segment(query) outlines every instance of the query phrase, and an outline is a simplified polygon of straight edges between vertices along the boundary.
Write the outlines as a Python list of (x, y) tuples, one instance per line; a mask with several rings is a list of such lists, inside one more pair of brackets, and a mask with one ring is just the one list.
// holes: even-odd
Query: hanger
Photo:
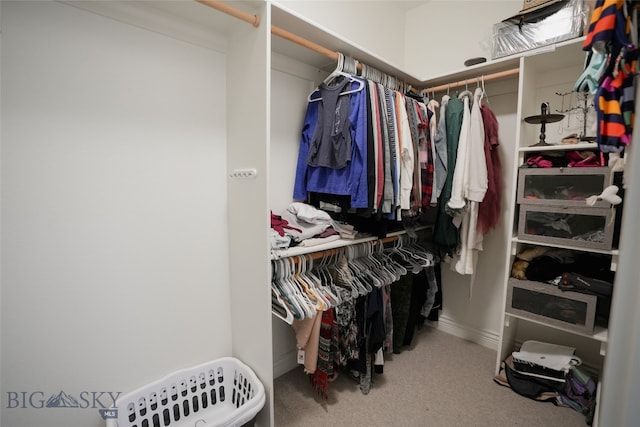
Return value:
[(348, 259), (344, 248), (336, 258), (335, 266), (338, 277), (343, 284), (339, 286), (346, 290), (350, 291), (351, 299), (356, 299), (359, 295), (359, 290), (355, 283), (355, 279), (349, 268), (348, 263)]
[(473, 100), (474, 102), (478, 102), (478, 105), (481, 106), (481, 102), (484, 95), (482, 90), (479, 86), (474, 90)]
[(343, 301), (339, 291), (337, 291), (333, 278), (328, 269), (326, 263), (327, 258), (325, 253), (322, 258), (315, 270), (318, 274), (321, 284), (322, 289), (326, 292), (326, 295), (331, 302), (331, 305), (334, 307), (340, 305)]
[(327, 308), (333, 307), (339, 304), (338, 298), (325, 284), (316, 273), (318, 271), (314, 267), (313, 256), (309, 255), (303, 255), (307, 263), (305, 276), (310, 280), (313, 287), (318, 295), (327, 306)]
[(338, 56), (336, 67), (324, 80), (323, 83), (328, 84), (329, 84), (336, 78), (344, 75), (344, 63), (345, 59), (344, 55), (340, 52), (336, 52)]
[(283, 264), (285, 268), (284, 282), (285, 284), (291, 292), (291, 296), (296, 302), (304, 314), (304, 318), (312, 318), (316, 315), (315, 305), (311, 301), (308, 294), (302, 289), (302, 284), (295, 279), (294, 275), (295, 273), (294, 262), (292, 258), (285, 258)]
[(370, 279), (370, 280), (375, 287), (379, 288), (386, 284), (387, 279), (379, 275), (378, 266), (377, 262), (373, 261), (372, 254), (370, 242), (366, 242), (360, 245), (360, 256), (356, 262), (361, 266), (364, 276)]
[(357, 253), (358, 252), (356, 246), (349, 246), (347, 249), (347, 254), (348, 266), (351, 272), (359, 295), (365, 295), (369, 293), (373, 290), (372, 286), (366, 281), (362, 269), (358, 267), (356, 260), (358, 256)]
[(383, 252), (384, 248), (384, 244), (380, 243), (374, 244), (373, 257), (376, 259), (380, 267), (379, 270), (383, 276), (387, 278), (386, 283), (387, 285), (392, 283), (398, 280), (402, 274), (401, 275), (401, 271), (404, 270), (406, 275), (406, 271), (388, 256)]
[(490, 104), (487, 92), (486, 93), (485, 84), (484, 75), (481, 75), (481, 85), (483, 93), (483, 96), (486, 101), (486, 102), (488, 105)]
[(292, 312), (287, 305), (282, 299), (281, 295), (276, 287), (272, 286), (271, 288), (272, 296), (272, 314), (281, 319), (287, 323), (291, 325), (295, 318)]
[(463, 99), (465, 97), (471, 99), (473, 95), (469, 90), (468, 87), (468, 80), (466, 80), (465, 83), (465, 90), (461, 92), (458, 96), (459, 99)]
[(401, 276), (407, 274), (407, 271), (405, 267), (399, 263), (388, 254), (394, 250), (393, 246), (395, 246), (399, 243), (396, 241), (389, 251), (385, 251), (384, 244), (379, 243), (378, 254), (381, 258), (384, 266), (390, 270), (394, 275), (395, 281), (399, 280)]
[[(350, 80), (351, 83), (355, 82), (359, 84), (355, 89), (351, 89), (344, 91), (339, 94), (340, 96), (355, 93), (360, 91), (364, 88), (364, 84), (361, 80), (354, 77), (355, 72), (350, 74), (344, 70), (345, 62), (345, 57), (342, 53), (338, 52), (338, 60), (336, 68), (323, 82), (324, 85), (328, 85), (339, 77), (344, 77)], [(308, 97), (308, 102), (314, 102), (322, 100), (322, 97), (313, 97), (313, 94), (319, 91), (319, 89), (315, 89)], [(357, 66), (354, 64), (354, 70), (357, 70)], [(353, 58), (347, 57), (354, 61)], [(353, 85), (347, 85), (350, 87)]]
[(295, 319), (301, 319), (305, 318), (305, 312), (299, 304), (299, 302), (285, 277), (285, 260), (279, 259), (272, 262), (273, 271), (272, 278), (272, 285), (278, 291), (278, 295), (282, 297), (282, 301), (290, 308)]
[[(305, 273), (306, 267), (306, 258), (302, 256), (297, 256), (297, 267), (293, 275), (293, 279), (301, 286), (303, 293), (307, 295), (312, 308), (316, 311), (323, 311), (328, 307), (321, 295), (316, 292), (312, 284), (308, 280)], [(294, 261), (294, 267), (296, 264)]]

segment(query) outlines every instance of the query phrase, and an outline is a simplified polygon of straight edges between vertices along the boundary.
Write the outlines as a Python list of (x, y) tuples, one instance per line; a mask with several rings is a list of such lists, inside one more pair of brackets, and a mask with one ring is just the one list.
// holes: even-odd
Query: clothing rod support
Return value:
[(242, 10), (229, 5), (219, 0), (195, 0), (198, 2), (232, 16), (248, 23), (255, 27), (258, 27), (260, 23), (260, 17), (257, 15), (251, 14)]

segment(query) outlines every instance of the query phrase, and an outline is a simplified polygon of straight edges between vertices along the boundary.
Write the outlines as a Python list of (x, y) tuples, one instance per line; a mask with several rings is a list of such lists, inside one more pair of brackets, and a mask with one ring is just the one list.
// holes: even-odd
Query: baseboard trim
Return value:
[[(468, 325), (461, 324), (446, 316), (440, 314), (439, 321), (436, 322), (428, 321), (426, 325), (438, 330), (481, 345), (484, 347), (497, 351), (499, 343), (499, 336), (496, 332), (469, 327)], [(274, 363), (273, 368), (274, 378), (277, 378), (298, 367), (297, 358), (297, 351), (294, 349), (282, 355), (277, 359), (274, 359)]]
[(297, 362), (297, 351), (298, 350), (294, 349), (280, 356), (277, 360), (274, 359), (273, 369), (273, 373), (274, 379), (279, 377), (294, 369), (295, 369), (299, 366)]
[(427, 322), (429, 326), (441, 331), (458, 337), (478, 344), (490, 349), (497, 351), (499, 344), (499, 334), (493, 331), (474, 328), (467, 325), (461, 324), (450, 318), (444, 315), (440, 315), (438, 322)]

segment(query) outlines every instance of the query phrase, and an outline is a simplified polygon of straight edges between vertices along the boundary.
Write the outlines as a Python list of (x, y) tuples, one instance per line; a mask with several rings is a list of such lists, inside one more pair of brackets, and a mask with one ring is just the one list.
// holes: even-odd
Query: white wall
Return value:
[[(174, 370), (230, 354), (231, 347), (226, 222), (225, 57), (218, 53), (120, 23), (56, 2), (2, 2), (2, 161), (1, 165), (2, 203), (2, 397), (1, 422), (6, 427), (55, 426), (103, 426), (97, 409), (112, 403), (108, 393), (125, 392)], [(74, 397), (82, 408), (32, 408), (60, 391)]]
[(519, 0), (433, 0), (411, 10), (406, 13), (404, 67), (406, 71), (425, 79), (441, 76), (465, 68), (464, 61), (474, 57), (485, 57), (491, 61), (491, 37), (494, 24), (500, 22), (521, 10), (523, 2)]

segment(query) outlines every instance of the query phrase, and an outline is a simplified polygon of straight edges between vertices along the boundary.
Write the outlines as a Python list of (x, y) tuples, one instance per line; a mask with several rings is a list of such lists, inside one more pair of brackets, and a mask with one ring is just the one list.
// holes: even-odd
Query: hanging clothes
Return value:
[(496, 117), (492, 110), (485, 104), (480, 107), (484, 129), (484, 146), (487, 174), (487, 190), (483, 199), (478, 208), (478, 223), (477, 225), (478, 233), (484, 235), (496, 227), (500, 219), (501, 214), (502, 178), (502, 166), (498, 148), (499, 146), (499, 125)]
[[(480, 107), (481, 98), (483, 94), (481, 88), (476, 88), (474, 95), (473, 103), (469, 117), (468, 133), (464, 135), (461, 134), (459, 156), (462, 151), (462, 158), (458, 159), (456, 166), (456, 176), (460, 177), (460, 193), (455, 195), (457, 203), (461, 199), (462, 206), (466, 206), (461, 218), (462, 226), (460, 236), (461, 246), (452, 263), (452, 267), (460, 274), (474, 274), (478, 251), (482, 249), (482, 235), (477, 234), (478, 205), (484, 198), (488, 183), (486, 163), (484, 151), (484, 127)], [(459, 167), (463, 170), (464, 174), (458, 174)], [(468, 98), (465, 98), (465, 105), (468, 105)], [(450, 201), (454, 201), (453, 193)]]
[(425, 211), (431, 207), (432, 197), (434, 190), (434, 161), (432, 153), (432, 141), (429, 129), (429, 124), (433, 114), (422, 102), (418, 104), (420, 112), (418, 116), (421, 122), (421, 126), (424, 136), (420, 138), (419, 143), (420, 164), (421, 182), (421, 195), (422, 201), (421, 205)]
[(413, 173), (412, 192), (410, 196), (411, 216), (419, 215), (421, 208), (421, 156), (419, 142), (421, 137), (424, 137), (424, 132), (418, 119), (418, 112), (419, 108), (418, 101), (408, 96), (406, 98), (406, 106), (412, 143), (413, 143), (414, 157)]
[(434, 189), (437, 198), (439, 198), (444, 187), (447, 175), (448, 165), (446, 126), (446, 112), (449, 96), (445, 94), (442, 98), (440, 105), (440, 115), (434, 139), (434, 144), (436, 155), (434, 158), (434, 168), (436, 179), (435, 178), (436, 185)]
[(602, 64), (606, 68), (598, 77), (598, 87), (595, 92), (594, 99), (597, 121), (597, 130), (596, 141), (601, 152), (620, 152), (631, 142), (635, 110), (635, 75), (637, 70), (638, 52), (636, 35), (631, 32), (631, 18), (628, 12), (635, 8), (634, 1), (625, 0), (597, 0), (592, 13), (586, 37), (582, 49), (590, 53), (590, 60), (584, 72), (602, 68), (598, 64)]
[(395, 219), (396, 210), (399, 206), (400, 199), (399, 195), (400, 191), (399, 176), (400, 168), (399, 149), (398, 132), (395, 111), (395, 103), (393, 97), (393, 92), (389, 89), (384, 89), (388, 135), (390, 162), (391, 198), (391, 203), (388, 214), (384, 218), (391, 220)]
[(470, 118), (470, 103), (469, 98), (470, 92), (466, 91), (468, 95), (464, 93), (460, 95), (460, 99), (462, 99), (463, 105), (462, 120), (460, 132), (458, 139), (457, 150), (455, 154), (456, 162), (454, 169), (450, 196), (447, 202), (447, 207), (454, 218), (454, 224), (458, 227), (460, 223), (455, 221), (455, 217), (458, 216), (465, 206), (465, 189), (469, 174), (468, 168), (469, 164), (469, 154), (471, 125)]
[[(350, 124), (351, 146), (351, 156), (346, 166), (339, 168), (310, 165), (308, 161), (317, 126), (322, 126), (320, 110), (324, 100), (318, 100), (308, 103), (303, 126), (297, 164), (293, 196), (294, 200), (303, 201), (309, 200), (309, 192), (324, 193), (335, 195), (349, 196), (350, 206), (354, 208), (367, 208), (368, 204), (367, 175), (365, 170), (367, 163), (367, 125), (366, 90), (359, 90), (347, 95), (350, 99), (348, 120)], [(351, 86), (351, 91), (363, 86), (364, 82), (354, 77)], [(322, 98), (319, 92), (314, 92), (312, 99)]]
[(436, 116), (436, 111), (440, 104), (434, 99), (427, 102), (427, 109), (429, 113), (429, 134), (428, 132), (431, 147), (430, 151), (432, 162), (434, 165), (434, 170), (432, 170), (432, 192), (429, 205), (436, 206), (437, 202), (438, 193), (437, 189), (442, 187), (440, 184), (438, 174), (434, 173), (437, 156), (437, 151), (435, 143), (438, 126)]
[[(400, 165), (400, 210), (411, 210), (411, 193), (413, 188), (414, 178), (414, 147), (406, 106), (406, 99), (400, 92), (396, 92), (396, 107), (399, 135), (398, 141), (400, 153), (399, 157)], [(401, 214), (399, 214), (397, 219), (401, 219)]]
[(453, 180), (453, 175), (456, 164), (456, 157), (459, 138), (462, 125), (462, 120), (464, 109), (463, 101), (456, 98), (449, 98), (445, 95), (440, 105), (446, 105), (445, 115), (447, 150), (447, 174), (445, 182), (438, 204), (438, 208), (434, 230), (433, 240), (435, 245), (442, 253), (450, 255), (456, 250), (459, 241), (457, 229), (453, 223), (453, 219), (446, 210), (446, 206), (451, 196), (451, 192)]

